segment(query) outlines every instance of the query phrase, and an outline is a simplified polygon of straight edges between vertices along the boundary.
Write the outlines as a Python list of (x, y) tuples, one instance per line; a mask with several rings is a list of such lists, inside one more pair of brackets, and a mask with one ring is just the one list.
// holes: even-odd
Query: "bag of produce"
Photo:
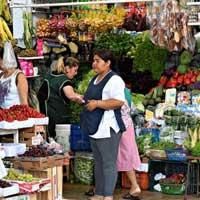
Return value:
[(89, 185), (93, 183), (94, 171), (94, 159), (92, 153), (84, 152), (78, 152), (75, 154), (74, 165), (74, 173), (77, 180), (84, 184), (88, 184)]
[(6, 42), (4, 46), (3, 62), (3, 67), (7, 69), (10, 68), (17, 68), (17, 63), (13, 48), (11, 43), (10, 42)]

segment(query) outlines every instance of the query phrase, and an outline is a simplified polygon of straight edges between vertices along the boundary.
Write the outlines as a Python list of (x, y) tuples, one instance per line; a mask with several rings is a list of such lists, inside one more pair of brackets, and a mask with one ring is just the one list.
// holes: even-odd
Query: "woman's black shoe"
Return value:
[(92, 188), (87, 191), (85, 193), (86, 196), (94, 196), (94, 189)]

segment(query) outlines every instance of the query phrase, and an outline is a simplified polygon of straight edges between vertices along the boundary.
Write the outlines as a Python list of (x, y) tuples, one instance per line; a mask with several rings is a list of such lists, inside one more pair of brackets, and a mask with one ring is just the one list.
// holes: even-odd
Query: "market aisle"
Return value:
[[(87, 200), (87, 198), (84, 194), (84, 193), (88, 188), (88, 186), (78, 184), (74, 184), (64, 183), (63, 196), (64, 199), (67, 200)], [(141, 196), (142, 198), (142, 200), (182, 200), (184, 199), (183, 196), (178, 195), (176, 196), (168, 195), (164, 195), (161, 193), (155, 192), (143, 191)], [(116, 189), (115, 196), (115, 200), (122, 200), (121, 195), (127, 192), (129, 190), (121, 189)], [(187, 200), (198, 200), (200, 199), (198, 196), (198, 199), (195, 195), (193, 196), (188, 196)]]

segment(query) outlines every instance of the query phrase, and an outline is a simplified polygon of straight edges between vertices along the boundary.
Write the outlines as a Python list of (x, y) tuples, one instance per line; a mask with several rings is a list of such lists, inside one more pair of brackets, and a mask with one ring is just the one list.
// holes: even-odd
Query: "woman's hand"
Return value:
[(97, 108), (98, 104), (98, 100), (88, 100), (87, 104), (85, 106), (87, 110), (92, 111)]

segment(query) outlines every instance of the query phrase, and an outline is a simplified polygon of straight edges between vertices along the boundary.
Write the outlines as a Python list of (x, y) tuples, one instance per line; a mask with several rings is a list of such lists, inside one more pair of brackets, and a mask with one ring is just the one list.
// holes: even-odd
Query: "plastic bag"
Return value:
[(4, 46), (3, 62), (3, 68), (9, 69), (7, 68), (17, 68), (17, 63), (13, 48), (11, 43), (10, 42), (6, 42)]
[(84, 152), (76, 152), (74, 162), (74, 173), (77, 180), (84, 184), (90, 185), (93, 184), (94, 174), (94, 160), (93, 155), (92, 153)]

